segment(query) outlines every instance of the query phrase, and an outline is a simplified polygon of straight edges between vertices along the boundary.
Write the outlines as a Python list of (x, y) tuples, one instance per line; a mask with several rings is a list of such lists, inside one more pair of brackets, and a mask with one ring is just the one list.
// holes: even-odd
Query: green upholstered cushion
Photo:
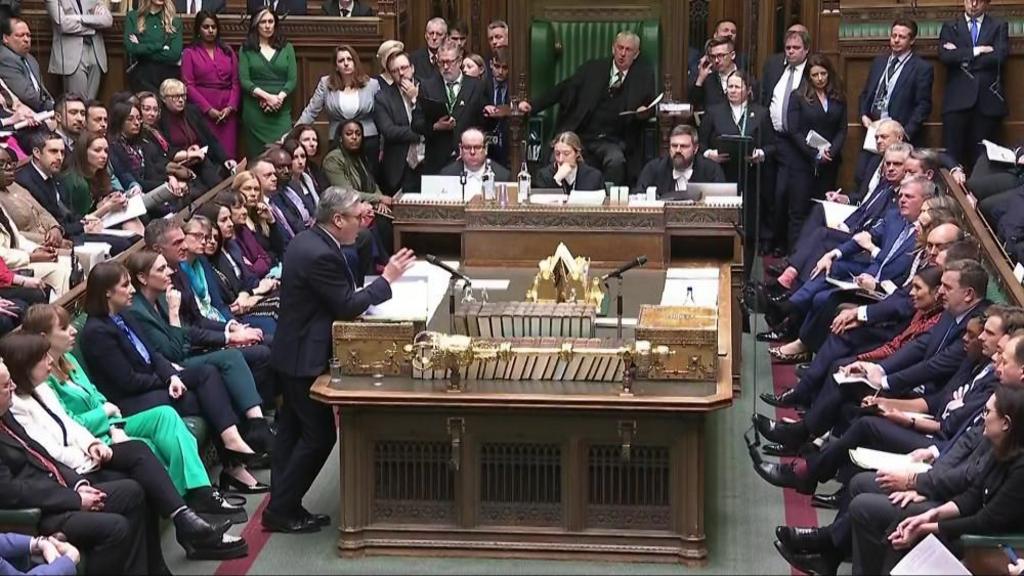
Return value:
[(38, 530), (38, 526), (41, 516), (41, 510), (37, 508), (28, 508), (25, 509), (0, 510), (0, 532), (12, 532), (24, 534), (35, 535)]
[[(630, 30), (638, 34), (641, 40), (641, 55), (654, 69), (655, 81), (660, 87), (660, 50), (661, 46), (660, 23), (656, 20), (586, 22), (533, 20), (531, 27), (530, 66), (530, 98), (536, 98), (546, 93), (559, 83), (572, 75), (584, 63), (594, 58), (611, 57), (612, 44), (617, 33), (624, 30)], [(558, 106), (541, 114), (544, 119), (542, 139), (545, 143), (552, 138)]]
[(1024, 549), (1024, 533), (1012, 533), (1000, 535), (977, 535), (969, 534), (961, 537), (961, 542), (964, 547), (979, 548), (994, 548), (1004, 544), (1017, 549)]

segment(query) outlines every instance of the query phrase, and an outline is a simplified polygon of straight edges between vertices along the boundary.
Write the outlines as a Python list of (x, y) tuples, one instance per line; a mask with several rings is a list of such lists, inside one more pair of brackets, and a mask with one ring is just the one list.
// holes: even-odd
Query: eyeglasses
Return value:
[(461, 149), (472, 152), (478, 152), (484, 150), (486, 146), (480, 145), (461, 145)]
[(727, 56), (731, 56), (734, 52), (725, 52), (727, 53), (713, 54), (708, 54), (708, 57), (713, 60), (718, 60), (726, 58)]
[(165, 94), (164, 97), (168, 99), (183, 99), (186, 97), (186, 93), (175, 93), (173, 94)]
[(186, 236), (190, 236), (200, 241), (206, 242), (211, 239), (211, 235), (206, 234), (202, 232), (195, 231), (191, 232), (185, 232)]

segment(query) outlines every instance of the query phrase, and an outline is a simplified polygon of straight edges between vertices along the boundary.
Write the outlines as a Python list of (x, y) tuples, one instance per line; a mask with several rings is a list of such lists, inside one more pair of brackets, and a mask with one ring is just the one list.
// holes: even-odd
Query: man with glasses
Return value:
[(389, 300), (393, 293), (391, 287), (415, 262), (415, 255), (408, 249), (401, 249), (389, 259), (378, 279), (357, 291), (356, 275), (343, 249), (355, 243), (360, 230), (360, 204), (358, 192), (331, 186), (323, 192), (315, 216), (316, 224), (293, 240), (284, 257), (280, 296), (281, 304), (277, 335), (272, 350), (272, 364), (279, 375), (283, 390), (283, 402), (278, 414), (278, 433), (273, 451), (271, 497), (261, 519), (263, 529), (278, 532), (301, 533), (316, 532), (331, 524), (330, 516), (311, 513), (303, 507), (302, 500), (331, 453), (337, 434), (333, 408), (309, 398), (310, 387), (318, 377), (328, 371), (332, 325), (335, 320), (354, 320), (369, 307)]
[(709, 41), (707, 52), (698, 65), (696, 74), (691, 80), (688, 93), (694, 104), (706, 110), (714, 105), (727, 102), (726, 93), (726, 86), (729, 76), (738, 69), (735, 60), (735, 44), (733, 39), (729, 37), (716, 37)]
[(385, 194), (392, 195), (400, 190), (407, 192), (419, 191), (419, 177), (425, 153), (422, 134), (424, 118), (419, 99), (420, 86), (415, 77), (415, 70), (406, 52), (397, 52), (387, 59), (388, 72), (394, 81), (391, 85), (384, 84), (374, 98), (373, 118), (383, 141), (382, 150), (380, 188)]
[(425, 122), (425, 155), (423, 165), (423, 174), (436, 175), (455, 158), (457, 151), (456, 145), (464, 131), (472, 127), (484, 126), (484, 107), (491, 101), (482, 79), (465, 76), (461, 69), (461, 49), (453, 42), (448, 42), (437, 51), (437, 60), (441, 74), (437, 77), (424, 79), (421, 86), (424, 103), (423, 111)]
[(474, 187), (480, 186), (482, 182), (482, 177), (489, 162), (496, 182), (508, 182), (512, 180), (509, 170), (498, 163), (490, 160), (487, 154), (486, 139), (483, 132), (476, 128), (471, 128), (462, 133), (460, 144), (460, 155), (459, 159), (449, 164), (441, 171), (441, 175), (450, 176), (459, 176), (465, 174), (467, 179), (474, 182)]
[(643, 126), (655, 111), (647, 108), (655, 97), (655, 81), (652, 67), (644, 60), (639, 58), (641, 49), (639, 36), (631, 31), (625, 30), (618, 33), (613, 43), (611, 57), (597, 58), (584, 63), (573, 75), (533, 102), (521, 101), (518, 106), (521, 113), (540, 112), (555, 104), (561, 105), (555, 130), (556, 135), (567, 131), (577, 133), (582, 140), (584, 157), (588, 164), (602, 171), (605, 180), (621, 185), (634, 181), (642, 167), (642, 153), (641, 138)]

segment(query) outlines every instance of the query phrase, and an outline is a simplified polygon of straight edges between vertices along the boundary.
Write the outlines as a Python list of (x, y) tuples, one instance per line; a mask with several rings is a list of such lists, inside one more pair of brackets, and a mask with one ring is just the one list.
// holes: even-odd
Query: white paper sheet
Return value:
[(857, 209), (857, 206), (823, 200), (815, 199), (812, 201), (822, 204), (826, 223), (829, 228), (838, 230), (840, 224), (844, 223), (847, 218)]
[(875, 390), (879, 390), (881, 388), (872, 384), (865, 376), (855, 375), (845, 375), (840, 371), (833, 374), (833, 378), (837, 384), (841, 385), (846, 384), (863, 383)]
[(805, 140), (807, 145), (820, 151), (830, 149), (831, 145), (830, 141), (826, 139), (814, 130), (810, 130)]
[(565, 203), (568, 197), (567, 195), (561, 194), (534, 194), (532, 193), (529, 198), (530, 204), (547, 205), (560, 205)]
[(599, 206), (603, 205), (606, 198), (606, 194), (604, 190), (589, 191), (573, 190), (568, 197), (567, 205), (574, 206)]
[(909, 455), (876, 450), (862, 447), (849, 450), (851, 461), (862, 468), (870, 470), (899, 471), (906, 471), (916, 473), (923, 473), (931, 469), (931, 465), (921, 462), (915, 462), (911, 460)]
[(967, 576), (971, 574), (966, 568), (944, 545), (941, 541), (932, 534), (929, 534), (895, 565), (889, 574), (893, 576), (942, 575), (957, 576)]
[[(372, 306), (362, 317), (377, 320), (393, 321), (410, 320), (424, 320), (429, 321), (445, 298), (447, 292), (449, 273), (422, 260), (416, 262), (402, 277), (398, 283), (392, 285), (392, 299), (379, 306)], [(460, 266), (459, 261), (443, 261), (452, 268), (458, 270)], [(377, 276), (367, 276), (365, 280), (366, 286), (375, 280)], [(411, 300), (407, 305), (399, 300), (405, 299), (407, 294)], [(456, 294), (457, 299), (461, 295)], [(396, 285), (400, 285), (396, 290)]]
[(132, 219), (146, 214), (145, 204), (141, 195), (127, 197), (127, 204), (124, 210), (109, 213), (102, 218), (103, 228), (111, 228)]
[(864, 142), (862, 148), (864, 150), (871, 153), (878, 154), (877, 144), (876, 140), (877, 122), (871, 124), (867, 129)]
[(987, 156), (990, 161), (1013, 164), (1016, 164), (1016, 155), (1014, 151), (1008, 148), (996, 144), (988, 140), (982, 140), (982, 142), (985, 147)]

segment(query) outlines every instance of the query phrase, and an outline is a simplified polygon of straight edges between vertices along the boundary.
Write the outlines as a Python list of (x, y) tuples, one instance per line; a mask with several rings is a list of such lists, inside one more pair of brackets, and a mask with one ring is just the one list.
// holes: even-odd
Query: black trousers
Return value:
[(273, 404), (275, 396), (279, 393), (274, 371), (270, 368), (270, 343), (266, 341), (262, 343), (238, 348), (251, 372), (256, 383), (258, 391), (265, 405)]
[(910, 504), (905, 508), (900, 508), (889, 501), (887, 496), (874, 481), (874, 473), (864, 473), (855, 477), (850, 486), (852, 499), (849, 509), (849, 521), (852, 526), (853, 574), (888, 574), (891, 569), (907, 551), (896, 552), (888, 542), (888, 536), (903, 519), (921, 513), (943, 503), (931, 501)]
[(44, 514), (40, 523), (40, 533), (46, 535), (61, 532), (66, 535), (69, 542), (81, 550), (85, 559), (85, 574), (105, 575), (110, 574), (156, 574), (168, 572), (160, 547), (157, 517), (149, 512), (143, 488), (133, 480), (121, 479), (93, 485), (107, 494), (103, 512), (79, 511), (52, 515)]
[(110, 445), (113, 455), (110, 461), (104, 463), (100, 469), (85, 475), (93, 483), (129, 478), (137, 482), (143, 489), (147, 500), (155, 512), (166, 518), (186, 504), (176, 490), (166, 470), (147, 445), (139, 440), (131, 440), (126, 442)]
[(926, 447), (934, 443), (933, 439), (923, 434), (901, 426), (887, 419), (877, 416), (864, 416), (855, 420), (850, 428), (838, 439), (833, 438), (817, 456), (808, 458), (808, 473), (821, 483), (835, 476), (842, 466), (850, 463), (849, 449), (863, 447), (901, 453), (906, 453), (916, 449)]
[(583, 139), (584, 147), (584, 160), (589, 164), (601, 170), (604, 177), (604, 181), (613, 183), (620, 186), (626, 184), (627, 166), (625, 147), (622, 141), (615, 139), (590, 137)]
[(309, 398), (309, 390), (316, 378), (298, 378), (278, 374), (283, 385), (284, 401), (278, 413), (278, 430), (272, 456), (272, 470), (271, 497), (267, 507), (272, 513), (291, 518), (299, 517), (303, 513), (302, 499), (309, 489), (328, 458), (337, 438), (333, 408)]
[(206, 364), (188, 367), (179, 375), (187, 390), (179, 399), (172, 399), (166, 389), (155, 390), (117, 402), (125, 417), (160, 405), (171, 405), (181, 416), (202, 416), (218, 434), (237, 424), (238, 420), (218, 369), (214, 366)]
[(987, 199), (1014, 188), (1021, 186), (1024, 182), (1016, 165), (990, 162), (985, 154), (980, 154), (974, 165), (967, 183), (968, 187), (979, 201)]
[(789, 189), (790, 177), (790, 172), (796, 162), (800, 161), (799, 154), (786, 134), (781, 132), (776, 132), (776, 153), (769, 163), (770, 170), (769, 179), (773, 181), (773, 201), (770, 208), (771, 218), (772, 239), (775, 247), (782, 248), (788, 253), (793, 247), (789, 245), (788, 238)]
[(788, 243), (791, 248), (796, 248), (802, 228), (812, 209), (812, 199), (823, 199), (826, 191), (835, 190), (839, 160), (837, 159), (830, 163), (815, 166), (801, 158), (798, 165), (790, 167), (787, 188), (789, 205), (788, 210)]
[(947, 112), (942, 115), (943, 121), (943, 141), (948, 153), (962, 166), (973, 166), (980, 155), (983, 148), (980, 142), (984, 139), (995, 140), (1000, 127), (1002, 117), (987, 116), (979, 112), (976, 107), (974, 109), (955, 112)]

